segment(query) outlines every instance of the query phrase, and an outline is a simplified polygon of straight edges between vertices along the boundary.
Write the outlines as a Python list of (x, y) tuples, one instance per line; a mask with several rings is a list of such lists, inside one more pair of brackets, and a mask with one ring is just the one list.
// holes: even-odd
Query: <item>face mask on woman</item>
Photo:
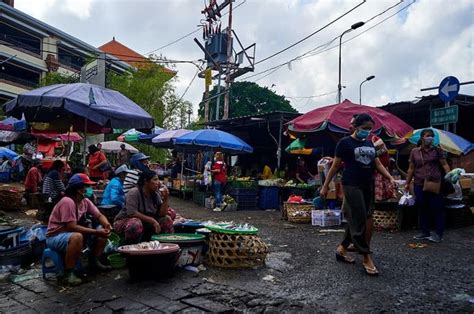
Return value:
[(423, 140), (425, 145), (428, 146), (432, 145), (434, 138), (432, 137), (424, 137)]
[(370, 134), (370, 130), (360, 129), (356, 131), (356, 137), (361, 140), (362, 140), (366, 139), (369, 135)]

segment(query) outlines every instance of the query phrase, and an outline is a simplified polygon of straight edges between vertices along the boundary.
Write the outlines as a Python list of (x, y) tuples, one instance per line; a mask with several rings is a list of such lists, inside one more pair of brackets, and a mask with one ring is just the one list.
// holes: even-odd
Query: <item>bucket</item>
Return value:
[(181, 249), (181, 254), (178, 260), (177, 267), (184, 267), (189, 265), (193, 266), (197, 266), (201, 264), (203, 260), (203, 252), (205, 244), (205, 235), (195, 234), (176, 233), (174, 234), (170, 234), (156, 235), (152, 236), (152, 240), (160, 241), (160, 243), (171, 243), (179, 245)]

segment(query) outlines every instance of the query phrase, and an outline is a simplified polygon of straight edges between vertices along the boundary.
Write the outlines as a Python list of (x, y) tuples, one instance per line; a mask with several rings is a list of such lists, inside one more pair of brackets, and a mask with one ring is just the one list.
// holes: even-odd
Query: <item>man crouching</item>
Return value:
[[(81, 255), (84, 244), (88, 244), (92, 251), (89, 257), (89, 265), (93, 270), (100, 271), (106, 271), (111, 269), (110, 266), (103, 265), (98, 259), (103, 252), (105, 246), (108, 238), (111, 232), (111, 226), (106, 217), (100, 213), (96, 206), (88, 199), (84, 197), (86, 187), (96, 184), (86, 174), (80, 173), (72, 176), (69, 181), (65, 192), (65, 196), (55, 205), (49, 219), (46, 243), (48, 248), (59, 252), (65, 254), (65, 269), (64, 278), (66, 282), (71, 285), (79, 285), (83, 281), (74, 274), (74, 268)], [(87, 218), (86, 213), (97, 219), (100, 225), (98, 228), (92, 228), (92, 226)]]

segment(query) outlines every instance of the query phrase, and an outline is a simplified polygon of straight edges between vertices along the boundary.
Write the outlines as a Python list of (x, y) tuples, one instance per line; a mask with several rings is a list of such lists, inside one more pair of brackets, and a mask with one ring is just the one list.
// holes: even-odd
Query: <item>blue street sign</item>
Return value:
[(460, 87), (460, 83), (458, 79), (456, 77), (452, 76), (448, 76), (443, 79), (440, 84), (438, 90), (440, 99), (444, 101), (444, 102), (448, 102), (452, 100), (458, 95)]

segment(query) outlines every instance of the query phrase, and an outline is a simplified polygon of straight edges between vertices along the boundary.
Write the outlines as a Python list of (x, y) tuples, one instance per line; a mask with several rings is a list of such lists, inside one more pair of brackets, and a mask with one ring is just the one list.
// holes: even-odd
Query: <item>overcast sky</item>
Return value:
[[(474, 0), (418, 0), (406, 9), (371, 29), (375, 25), (412, 2), (412, 0), (404, 0), (404, 2), (355, 31), (344, 35), (343, 41), (365, 32), (342, 46), (342, 73), (343, 97), (358, 103), (359, 95), (359, 85), (367, 76), (375, 75), (375, 79), (363, 85), (362, 103), (374, 106), (383, 105), (387, 103), (414, 99), (431, 92), (419, 92), (420, 88), (437, 86), (444, 77), (450, 75), (456, 76), (461, 82), (474, 80)], [(138, 52), (146, 54), (196, 29), (202, 18), (203, 0), (15, 0), (15, 7), (94, 46), (99, 46), (115, 37), (119, 41)], [(246, 0), (236, 0), (234, 6), (241, 5), (234, 10), (233, 27), (244, 46), (256, 43), (256, 60), (260, 60), (288, 46), (310, 34), (358, 4), (363, 0)], [(263, 78), (268, 72), (248, 79), (290, 97), (303, 97), (332, 93), (326, 96), (309, 98), (289, 98), (293, 106), (302, 113), (320, 106), (335, 103), (338, 75), (338, 47), (294, 62)], [(363, 5), (337, 22), (291, 49), (256, 66), (255, 74), (279, 64), (284, 63), (333, 39), (356, 22), (368, 20), (400, 0), (367, 0)], [(202, 33), (198, 32), (158, 52), (170, 59), (181, 60), (195, 60), (203, 58), (203, 54), (193, 41), (194, 36), (202, 41)], [(178, 95), (183, 92), (197, 70), (192, 64), (178, 65)], [(196, 79), (184, 98), (197, 105), (201, 99), (204, 87), (203, 79)], [(461, 93), (474, 95), (474, 85), (461, 86)], [(223, 28), (227, 23), (227, 16), (223, 16)], [(337, 40), (327, 48), (338, 44)]]

